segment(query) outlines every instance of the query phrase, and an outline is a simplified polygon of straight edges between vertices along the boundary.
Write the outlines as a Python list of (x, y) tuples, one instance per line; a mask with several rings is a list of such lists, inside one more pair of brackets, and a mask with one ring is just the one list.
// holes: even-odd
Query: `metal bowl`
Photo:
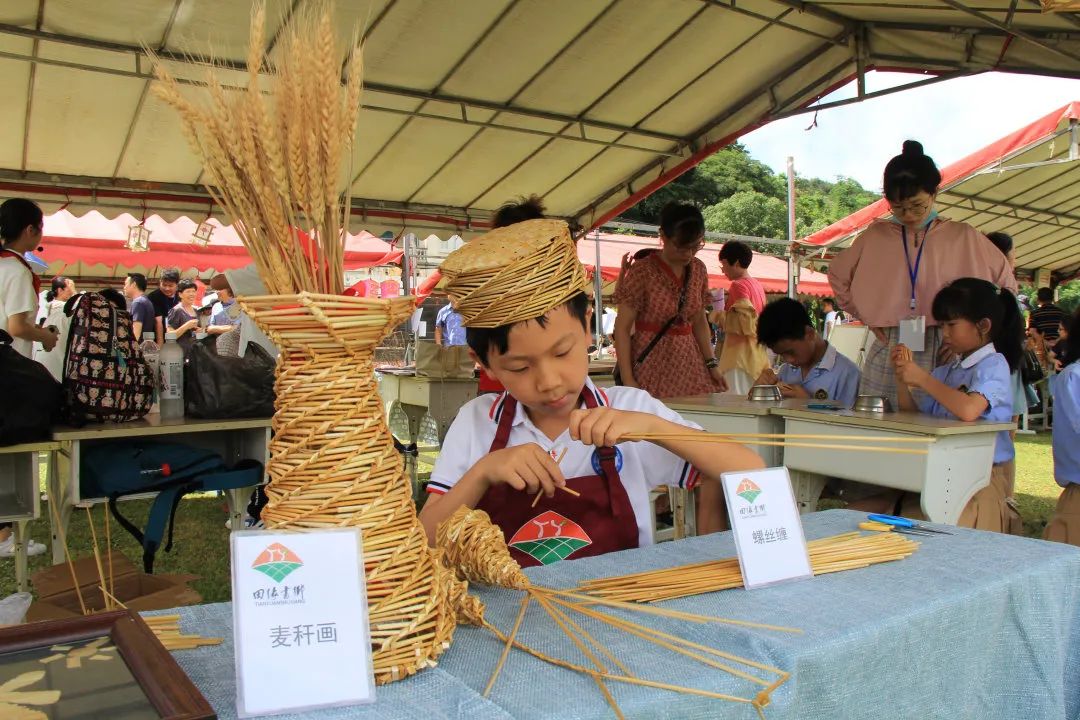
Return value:
[(882, 413), (890, 411), (889, 403), (886, 397), (872, 395), (858, 395), (853, 409), (857, 411), (872, 412), (880, 412)]
[(774, 385), (757, 385), (752, 387), (748, 395), (748, 399), (756, 401), (779, 401), (783, 398), (779, 387)]

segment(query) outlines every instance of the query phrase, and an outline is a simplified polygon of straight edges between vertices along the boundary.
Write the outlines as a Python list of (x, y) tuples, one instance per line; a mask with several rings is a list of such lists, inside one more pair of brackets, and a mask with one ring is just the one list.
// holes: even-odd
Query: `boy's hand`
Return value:
[(510, 447), (490, 453), (477, 463), (488, 485), (506, 484), (517, 490), (533, 494), (542, 491), (549, 497), (553, 496), (557, 487), (565, 487), (566, 481), (560, 469), (549, 453), (535, 443)]
[(569, 423), (570, 437), (585, 444), (600, 447), (610, 447), (615, 445), (627, 434), (644, 434), (654, 431), (657, 427), (659, 418), (653, 414), (619, 410), (608, 407), (601, 407), (590, 409), (578, 409), (571, 413)]
[(802, 385), (796, 384), (782, 384), (779, 385), (781, 396), (785, 398), (805, 399), (809, 399), (810, 395)]
[(711, 377), (719, 388), (721, 392), (727, 392), (728, 386), (726, 379), (722, 370), (718, 367), (714, 367), (709, 370)]

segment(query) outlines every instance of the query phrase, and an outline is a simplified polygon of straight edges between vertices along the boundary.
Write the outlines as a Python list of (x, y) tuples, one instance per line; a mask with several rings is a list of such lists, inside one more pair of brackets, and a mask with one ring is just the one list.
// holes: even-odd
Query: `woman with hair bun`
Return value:
[(920, 143), (910, 140), (904, 142), (902, 154), (893, 157), (885, 167), (883, 178), (884, 197), (892, 213), (888, 218), (874, 221), (831, 264), (828, 278), (841, 307), (869, 327), (877, 340), (866, 355), (859, 393), (886, 396), (897, 406), (896, 377), (889, 359), (893, 348), (902, 342), (911, 350), (915, 362), (928, 371), (956, 353), (943, 346), (940, 328), (931, 311), (934, 296), (947, 284), (964, 276), (987, 280), (1016, 294), (1017, 283), (1006, 258), (975, 227), (939, 216), (934, 204), (942, 177), (932, 158), (926, 155)]
[(694, 256), (704, 245), (704, 221), (699, 208), (686, 204), (669, 203), (661, 212), (660, 235), (662, 249), (632, 263), (619, 283), (616, 291), (617, 315), (613, 331), (619, 372), (623, 384), (645, 390), (657, 398), (724, 392), (728, 387), (714, 353), (705, 309), (711, 302), (706, 265)]
[(71, 279), (63, 276), (56, 276), (52, 280), (48, 291), (45, 296), (47, 312), (44, 324), (45, 328), (56, 328), (59, 336), (57, 346), (53, 351), (47, 353), (41, 345), (35, 344), (34, 349), (34, 359), (47, 368), (58, 381), (62, 380), (63, 364), (70, 325), (70, 318), (64, 313), (64, 307), (66, 303), (76, 292), (75, 284)]

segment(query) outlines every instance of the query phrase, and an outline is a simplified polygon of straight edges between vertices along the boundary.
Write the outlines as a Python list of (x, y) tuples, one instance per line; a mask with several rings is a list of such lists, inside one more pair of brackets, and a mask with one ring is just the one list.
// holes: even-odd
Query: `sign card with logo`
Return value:
[(250, 531), (231, 534), (234, 637), (237, 685), (237, 710), (240, 718), (313, 708), (375, 702), (375, 690), (360, 532), (356, 527), (303, 532)]
[(813, 576), (800, 517), (786, 467), (744, 472), (725, 473), (721, 476), (745, 587), (751, 589), (787, 580)]

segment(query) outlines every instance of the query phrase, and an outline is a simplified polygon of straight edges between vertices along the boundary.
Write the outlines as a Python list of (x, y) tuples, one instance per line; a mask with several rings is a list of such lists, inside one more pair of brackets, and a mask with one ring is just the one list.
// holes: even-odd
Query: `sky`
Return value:
[[(816, 127), (806, 130), (814, 122), (813, 112), (777, 121), (740, 138), (752, 156), (770, 166), (776, 172), (784, 172), (787, 156), (793, 156), (797, 176), (834, 180), (839, 176), (854, 178), (866, 188), (880, 193), (882, 169), (891, 157), (899, 153), (904, 139), (916, 139), (941, 168), (1080, 98), (1080, 80), (990, 73), (942, 82), (819, 112)], [(867, 93), (919, 79), (911, 74), (874, 72), (867, 75)], [(855, 86), (853, 82), (824, 99), (825, 102), (855, 96)]]

